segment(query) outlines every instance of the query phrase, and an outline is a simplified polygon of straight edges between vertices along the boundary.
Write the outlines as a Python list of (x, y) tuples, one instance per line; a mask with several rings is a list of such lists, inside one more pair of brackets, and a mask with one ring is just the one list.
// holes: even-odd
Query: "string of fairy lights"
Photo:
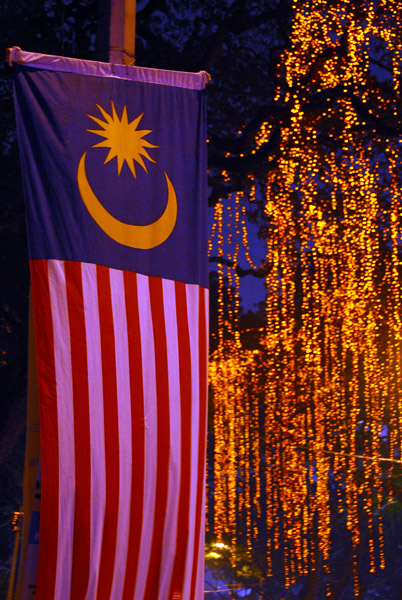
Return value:
[[(401, 470), (400, 459), (402, 424), (402, 348), (400, 148), (400, 138), (385, 134), (399, 118), (402, 26), (395, 0), (362, 1), (356, 7), (348, 0), (294, 0), (291, 40), (280, 64), (276, 101), (289, 108), (290, 124), (283, 126), (277, 168), (269, 170), (265, 183), (266, 275), (265, 326), (253, 348), (243, 343), (238, 323), (243, 282), (235, 269), (241, 259), (255, 269), (247, 231), (246, 206), (257, 194), (254, 186), (251, 199), (242, 192), (216, 203), (210, 243), (210, 254), (227, 260), (217, 263), (218, 287), (218, 342), (210, 361), (210, 383), (213, 396), (213, 506), (209, 505), (208, 527), (219, 540), (242, 541), (251, 553), (256, 545), (266, 545), (267, 576), (277, 573), (279, 561), (287, 587), (300, 575), (311, 573), (320, 561), (325, 572), (331, 572), (333, 529), (339, 516), (344, 514), (351, 541), (355, 595), (359, 594), (359, 563), (362, 543), (368, 548), (370, 572), (385, 568), (383, 506), (393, 501), (391, 480)], [(391, 91), (386, 96), (372, 87), (372, 57), (381, 51), (388, 56), (386, 84)], [(255, 150), (271, 137), (273, 124), (264, 123), (255, 139)]]

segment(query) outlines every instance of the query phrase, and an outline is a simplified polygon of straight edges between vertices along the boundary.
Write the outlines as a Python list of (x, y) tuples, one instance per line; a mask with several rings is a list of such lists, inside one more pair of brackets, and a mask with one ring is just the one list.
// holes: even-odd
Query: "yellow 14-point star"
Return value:
[(143, 157), (154, 163), (157, 163), (149, 155), (145, 148), (158, 148), (143, 138), (153, 130), (138, 130), (137, 127), (143, 115), (143, 113), (131, 122), (128, 122), (127, 109), (125, 104), (120, 120), (117, 114), (112, 100), (112, 113), (110, 116), (99, 104), (97, 107), (104, 117), (104, 121), (91, 115), (87, 115), (103, 129), (99, 130), (86, 130), (104, 138), (104, 140), (94, 145), (93, 147), (103, 147), (110, 148), (109, 152), (103, 164), (105, 164), (115, 157), (117, 158), (118, 175), (120, 175), (123, 164), (126, 162), (132, 174), (136, 178), (135, 161), (139, 163), (148, 174), (148, 172)]

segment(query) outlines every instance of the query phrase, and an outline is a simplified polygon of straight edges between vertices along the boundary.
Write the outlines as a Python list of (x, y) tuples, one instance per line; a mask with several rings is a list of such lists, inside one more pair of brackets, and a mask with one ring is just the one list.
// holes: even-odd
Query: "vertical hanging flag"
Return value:
[(40, 410), (42, 487), (37, 600), (197, 600), (203, 598), (203, 521), (207, 392), (207, 212), (204, 73), (191, 74), (121, 66), (32, 54), (13, 49), (14, 83), (19, 142), (25, 190), (34, 313)]

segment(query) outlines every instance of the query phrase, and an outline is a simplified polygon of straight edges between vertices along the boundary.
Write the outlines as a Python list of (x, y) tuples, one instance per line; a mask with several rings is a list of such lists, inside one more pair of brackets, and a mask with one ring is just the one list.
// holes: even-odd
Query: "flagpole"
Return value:
[(110, 9), (109, 47), (109, 62), (130, 66), (134, 64), (135, 60), (135, 40), (136, 18), (136, 0), (111, 0)]
[[(32, 298), (30, 292), (29, 299), (28, 355), (27, 417), (25, 458), (23, 486), (23, 512), (16, 513), (19, 517), (17, 524), (15, 544), (18, 549), (19, 559), (16, 585), (12, 584), (9, 591), (10, 599), (18, 600), (25, 595), (28, 589), (36, 584), (37, 556), (37, 544), (29, 544), (29, 535), (32, 513), (40, 510), (40, 500), (37, 496), (38, 469), (40, 458), (39, 411), (38, 402), (38, 385), (36, 364)], [(10, 577), (10, 584), (15, 575), (12, 570)]]
[(20, 544), (21, 528), (21, 518), (23, 514), (22, 512), (15, 512), (13, 519), (13, 530), (16, 533), (15, 538), (14, 548), (11, 569), (8, 589), (7, 600), (12, 600), (13, 598), (15, 584), (15, 580), (17, 569), (17, 563)]

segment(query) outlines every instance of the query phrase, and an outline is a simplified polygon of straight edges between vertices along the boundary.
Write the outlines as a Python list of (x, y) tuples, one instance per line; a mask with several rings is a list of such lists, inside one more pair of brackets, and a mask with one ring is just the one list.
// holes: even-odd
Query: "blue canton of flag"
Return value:
[[(32, 203), (32, 210), (28, 205), (28, 224), (31, 258), (49, 258), (90, 262), (207, 286), (205, 255), (207, 230), (205, 205), (206, 191), (206, 159), (205, 136), (204, 97), (202, 91), (108, 77), (101, 77), (33, 68), (25, 65), (15, 65), (15, 90), (26, 192)], [(141, 241), (149, 236), (149, 243)]]

